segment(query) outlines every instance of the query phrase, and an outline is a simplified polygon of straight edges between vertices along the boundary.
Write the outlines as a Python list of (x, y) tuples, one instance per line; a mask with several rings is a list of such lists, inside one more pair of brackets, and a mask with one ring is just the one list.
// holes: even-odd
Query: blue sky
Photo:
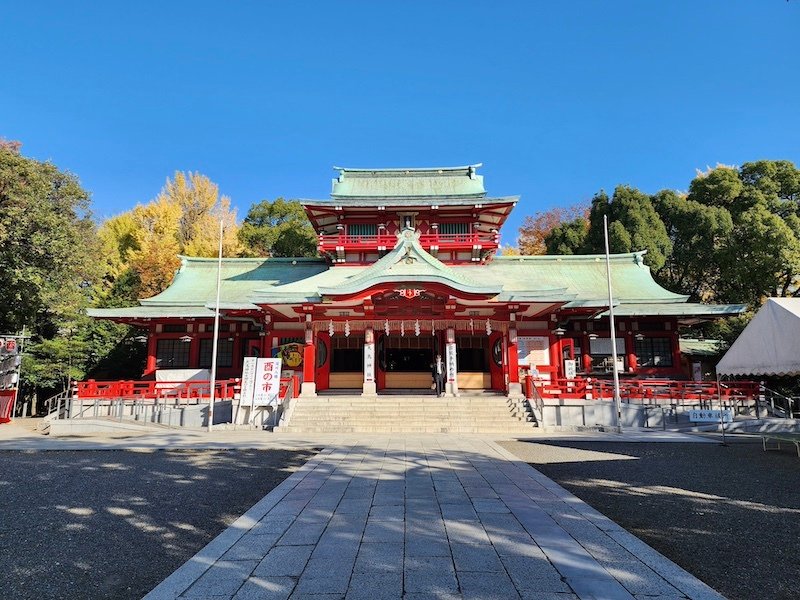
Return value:
[(24, 142), (23, 153), (74, 171), (92, 194), (96, 217), (105, 218), (153, 198), (174, 170), (198, 170), (215, 180), (244, 215), (252, 202), (279, 197), (327, 198), (334, 165), (361, 167), (441, 166), (481, 162), (490, 195), (522, 194), (522, 199), (504, 232), (504, 243), (513, 242), (521, 219), (539, 210), (586, 200), (599, 189), (627, 183), (650, 192), (666, 187), (685, 189), (699, 167), (778, 157), (800, 163), (800, 0), (708, 0), (524, 2), (421, 1), (365, 2), (0, 2), (4, 57), (0, 80), (0, 136)]

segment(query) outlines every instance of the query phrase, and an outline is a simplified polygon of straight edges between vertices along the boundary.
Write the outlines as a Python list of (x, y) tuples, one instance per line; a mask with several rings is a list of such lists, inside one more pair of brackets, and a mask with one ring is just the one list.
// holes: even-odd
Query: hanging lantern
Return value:
[(490, 336), (492, 332), (492, 329), (491, 324), (489, 319), (487, 317), (486, 324), (486, 332), (487, 336)]
[(333, 336), (334, 334), (334, 325), (332, 320), (330, 320), (329, 323), (328, 330), (329, 336)]
[(404, 337), (404, 321), (401, 321), (400, 326), (400, 333), (401, 337)]
[(420, 334), (420, 324), (418, 318), (415, 322), (414, 330), (415, 332), (415, 336), (417, 336), (417, 338)]
[(345, 336), (348, 337), (349, 337), (350, 333), (350, 326), (349, 321), (348, 319), (345, 323), (344, 332)]
[(386, 335), (388, 336), (390, 333), (390, 328), (388, 318), (385, 322), (384, 329)]

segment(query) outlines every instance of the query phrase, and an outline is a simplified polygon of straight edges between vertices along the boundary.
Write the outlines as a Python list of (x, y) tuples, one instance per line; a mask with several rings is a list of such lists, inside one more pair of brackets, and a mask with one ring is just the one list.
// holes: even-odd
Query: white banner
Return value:
[(253, 401), (256, 379), (257, 361), (257, 357), (252, 356), (244, 357), (241, 386), (241, 404), (251, 404), (252, 406)]
[(258, 358), (256, 367), (254, 392), (252, 403), (253, 406), (276, 406), (279, 402), (280, 380), (282, 360), (278, 358)]
[(366, 343), (364, 346), (364, 382), (374, 382), (375, 364), (375, 343)]
[(448, 382), (455, 383), (457, 379), (457, 349), (455, 343), (448, 343), (446, 346), (446, 362), (447, 378)]

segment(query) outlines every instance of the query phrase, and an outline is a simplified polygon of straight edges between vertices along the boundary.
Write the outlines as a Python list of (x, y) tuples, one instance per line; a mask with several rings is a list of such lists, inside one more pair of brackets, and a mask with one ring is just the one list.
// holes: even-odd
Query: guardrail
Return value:
[[(333, 248), (337, 246), (344, 246), (351, 249), (369, 249), (379, 247), (393, 248), (397, 243), (397, 235), (384, 233), (375, 235), (362, 235), (340, 234), (319, 235), (319, 246), (325, 248)], [(420, 234), (420, 242), (424, 247), (437, 246), (441, 248), (473, 246), (473, 245), (490, 246), (499, 244), (499, 235), (491, 233), (441, 234), (433, 233)]]
[[(716, 381), (701, 382), (660, 379), (635, 379), (620, 381), (620, 397), (623, 402), (637, 402), (643, 404), (656, 404), (666, 401), (678, 404), (691, 403), (700, 405), (720, 400), (732, 402), (757, 400), (761, 392), (760, 383), (751, 381), (725, 382), (718, 386)], [(527, 375), (526, 380), (526, 392), (534, 387), (543, 399), (613, 400), (614, 395), (613, 382), (609, 380), (586, 378), (565, 379), (561, 378), (538, 378)]]

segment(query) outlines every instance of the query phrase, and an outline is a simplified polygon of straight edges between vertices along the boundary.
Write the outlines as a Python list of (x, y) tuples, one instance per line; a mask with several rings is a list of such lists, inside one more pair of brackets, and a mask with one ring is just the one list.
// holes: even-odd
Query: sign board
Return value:
[(281, 366), (282, 362), (280, 358), (257, 358), (255, 381), (253, 399), (251, 403), (254, 406), (275, 406), (279, 404)]
[(689, 410), (688, 413), (690, 422), (703, 423), (720, 423), (721, 421), (725, 423), (731, 423), (733, 420), (733, 415), (731, 409), (719, 410), (708, 410), (703, 409), (699, 410)]
[(547, 336), (518, 336), (518, 352), (520, 357), (519, 362), (520, 365), (533, 367), (538, 366), (549, 366), (550, 362), (549, 345), (549, 340)]
[(455, 383), (457, 378), (457, 367), (456, 363), (457, 359), (457, 351), (455, 343), (448, 343), (446, 346), (446, 364), (447, 378), (448, 382)]
[(572, 379), (576, 378), (577, 374), (577, 361), (573, 359), (564, 360), (565, 378)]
[(241, 384), (241, 404), (251, 404), (253, 401), (256, 379), (257, 357), (252, 356), (244, 357)]
[(364, 382), (374, 382), (375, 366), (375, 343), (366, 343), (364, 346)]

